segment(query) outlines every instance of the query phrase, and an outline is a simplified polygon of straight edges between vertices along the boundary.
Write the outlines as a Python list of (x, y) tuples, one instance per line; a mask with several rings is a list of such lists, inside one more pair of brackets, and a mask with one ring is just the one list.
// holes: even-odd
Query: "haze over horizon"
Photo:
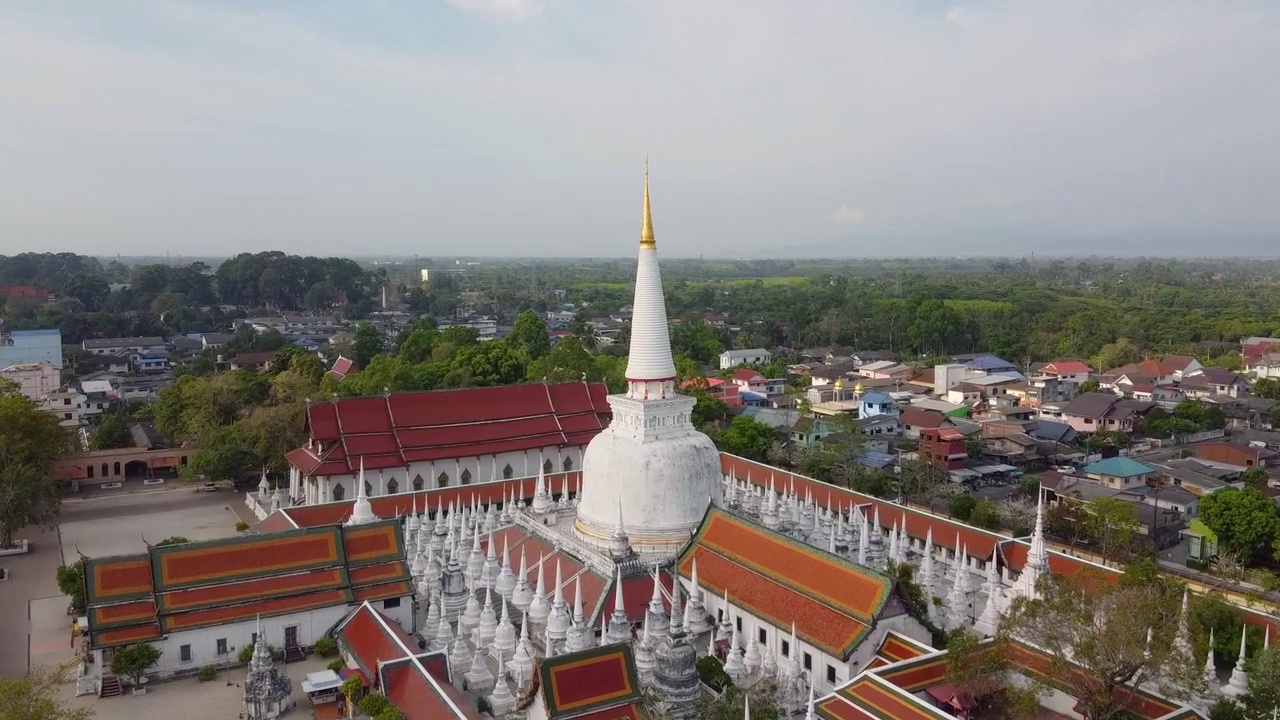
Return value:
[(0, 142), (6, 171), (0, 183), (0, 254), (63, 250), (89, 254), (221, 256), (267, 249), (318, 255), (573, 257), (630, 256), (639, 237), (642, 163), (649, 155), (656, 236), (663, 255), (725, 257), (1089, 255), (1280, 255), (1280, 90), (1272, 77), (1280, 62), (1280, 4), (1255, 0), (1209, 5), (1189, 0), (841, 3), (791, 5), (755, 0), (599, 0), (379, 0), (368, 3), (123, 0), (101, 5), (55, 1), (33, 4), (0, 0)]

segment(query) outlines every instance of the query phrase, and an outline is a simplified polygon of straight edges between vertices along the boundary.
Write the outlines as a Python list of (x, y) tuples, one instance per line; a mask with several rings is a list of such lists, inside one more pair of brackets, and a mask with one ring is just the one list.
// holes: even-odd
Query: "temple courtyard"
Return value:
[[(64, 696), (73, 707), (92, 707), (98, 720), (173, 720), (175, 708), (180, 707), (182, 720), (224, 720), (238, 717), (242, 710), (243, 685), (246, 675), (246, 667), (242, 666), (230, 669), (230, 687), (225, 670), (214, 680), (202, 682), (193, 677), (149, 684), (146, 695), (127, 694), (118, 697), (101, 699), (94, 696), (74, 697), (74, 683), (63, 684)], [(301, 682), (307, 673), (324, 670), (329, 661), (313, 656), (303, 661), (288, 665), (287, 669), (293, 684), (293, 697), (297, 706), (287, 717), (305, 719), (317, 716), (310, 701), (301, 689)], [(321, 706), (320, 717), (333, 717), (334, 713), (324, 714), (323, 710), (336, 711), (336, 706)]]
[(58, 668), (72, 659), (71, 617), (67, 612), (68, 600), (56, 588), (56, 567), (77, 558), (79, 553), (93, 557), (142, 552), (148, 542), (155, 543), (175, 535), (198, 541), (236, 535), (235, 524), (241, 520), (252, 521), (241, 494), (228, 491), (197, 493), (184, 484), (140, 492), (100, 493), (80, 496), (70, 495), (64, 498), (56, 529), (28, 528), (18, 536), (30, 540), (31, 551), (25, 555), (0, 558), (13, 576), (0, 587), (0, 637), (15, 639), (0, 644), (0, 675), (21, 676), (32, 667)]

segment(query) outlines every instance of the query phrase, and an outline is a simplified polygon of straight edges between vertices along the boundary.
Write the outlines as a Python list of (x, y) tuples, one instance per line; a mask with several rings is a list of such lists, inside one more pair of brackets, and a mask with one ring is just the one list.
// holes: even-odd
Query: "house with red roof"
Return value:
[(741, 393), (741, 388), (736, 382), (716, 377), (697, 377), (684, 381), (681, 385), (681, 390), (700, 389), (709, 397), (720, 400), (730, 406), (738, 406), (742, 404)]
[[(366, 471), (366, 492), (370, 497), (489, 482), (548, 473), (571, 472), (581, 467), (584, 448), (608, 423), (611, 415), (604, 383), (571, 382), (557, 384), (535, 383), (507, 386), (396, 393), (375, 397), (338, 398), (309, 404), (306, 417), (307, 443), (285, 455), (290, 465), (289, 504), (319, 504), (356, 497), (356, 476), (362, 463)], [(259, 517), (267, 516), (267, 508), (258, 508)]]
[(88, 648), (95, 656), (91, 668), (99, 672), (108, 667), (114, 652), (125, 645), (147, 642), (161, 650), (160, 662), (150, 673), (164, 677), (196, 672), (201, 666), (234, 662), (241, 649), (251, 646), (259, 632), (288, 659), (299, 657), (358, 604), (368, 602), (404, 628), (414, 629), (413, 590), (398, 520), (389, 520), (353, 526), (332, 525), (149, 548), (146, 553), (87, 559), (84, 565)]
[(1085, 361), (1073, 358), (1057, 358), (1040, 368), (1040, 374), (1050, 375), (1062, 381), (1075, 383), (1079, 384), (1089, 380), (1092, 373), (1092, 367)]

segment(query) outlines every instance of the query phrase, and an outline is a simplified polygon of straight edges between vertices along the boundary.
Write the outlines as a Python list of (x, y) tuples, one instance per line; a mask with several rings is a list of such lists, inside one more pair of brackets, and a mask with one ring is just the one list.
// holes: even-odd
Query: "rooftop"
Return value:
[(1140, 476), (1155, 472), (1155, 468), (1140, 462), (1124, 456), (1117, 456), (1093, 463), (1083, 468), (1084, 472), (1088, 474), (1104, 475), (1124, 478)]

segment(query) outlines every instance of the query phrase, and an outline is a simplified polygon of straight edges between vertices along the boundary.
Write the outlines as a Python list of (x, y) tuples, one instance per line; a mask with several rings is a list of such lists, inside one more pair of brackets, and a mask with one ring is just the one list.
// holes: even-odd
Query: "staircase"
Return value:
[(299, 645), (285, 647), (283, 658), (285, 663), (295, 662), (306, 658), (306, 653)]
[(102, 678), (99, 690), (99, 698), (117, 697), (123, 694), (122, 686), (118, 677), (114, 675), (106, 675)]

